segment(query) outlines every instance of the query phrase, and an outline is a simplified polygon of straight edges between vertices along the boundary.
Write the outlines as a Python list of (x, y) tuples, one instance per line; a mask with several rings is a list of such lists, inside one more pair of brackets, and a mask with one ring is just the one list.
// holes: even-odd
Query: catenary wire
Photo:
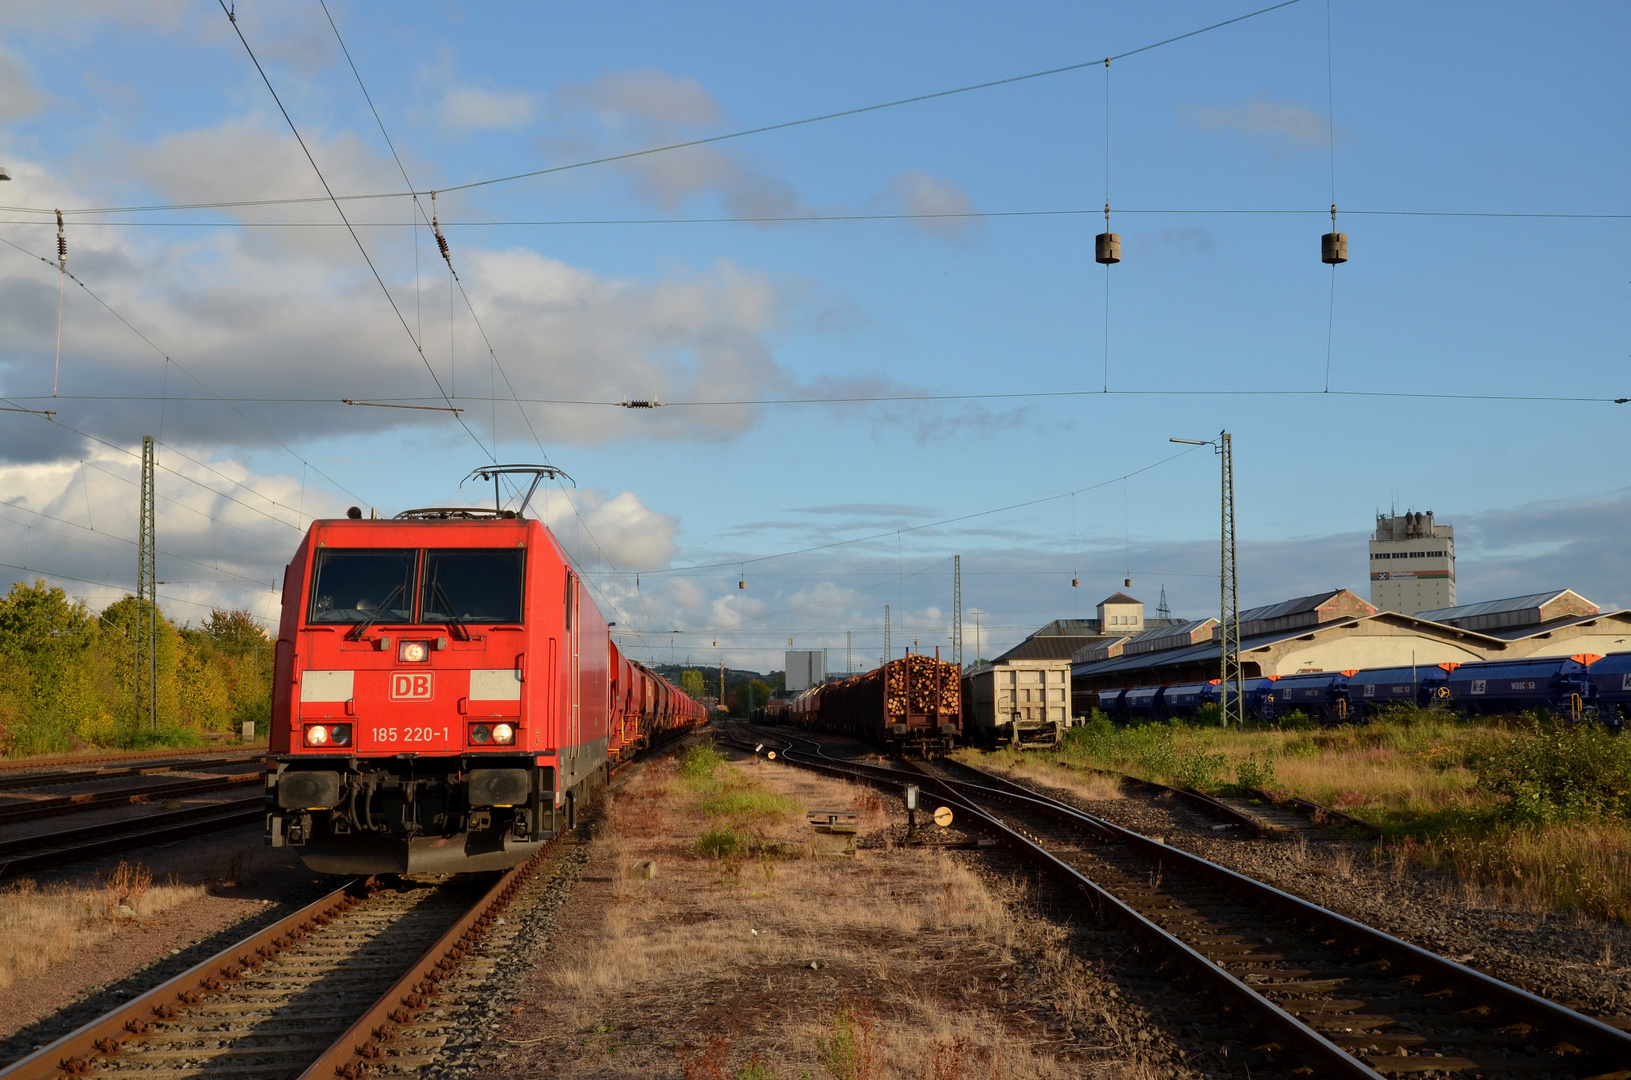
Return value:
[[(376, 267), (360, 237), (351, 226), (339, 199), (335, 197), (329, 184), (251, 47), (237, 22), (234, 11), (229, 10), (224, 0), (218, 0), (222, 10), (228, 17), (233, 29), (318, 178), (333, 205), (400, 323), (445, 403), (451, 408), (452, 404), (422, 346)], [(452, 416), (481, 448), (481, 441), (465, 422), (461, 414), (455, 411)]]
[[(1281, 0), (1281, 2), (1108, 56), (984, 82), (695, 139), (551, 167), (450, 185), (436, 189), (440, 192), (461, 191), (505, 183), (813, 124), (1059, 75), (1130, 57), (1289, 7), (1301, 0)], [(83, 208), (62, 213), (146, 212), (179, 209), (200, 209), (333, 202), (344, 200), (380, 199), (429, 194), (428, 190), (403, 193), (390, 192), (353, 195), (261, 200), (242, 200), (121, 207)], [(218, 0), (253, 59), (254, 55), (224, 0)], [(47, 212), (35, 207), (0, 207), (19, 212)], [(260, 71), (270, 91), (272, 85)]]
[[(73, 280), (81, 289), (104, 309), (145, 343), (169, 365), (173, 365), (208, 394), (209, 398), (196, 400), (212, 400), (225, 405), (246, 422), (307, 467), (353, 498), (362, 499), (334, 478), (308, 461), (286, 444), (236, 407), (233, 401), (244, 401), (249, 399), (229, 399), (217, 393), (186, 367), (171, 357), (150, 338), (104, 300), (82, 280), (73, 274), (64, 272), (66, 277)], [(0, 243), (4, 243), (23, 254), (36, 259), (49, 267), (50, 261), (4, 237), (0, 237)], [(255, 490), (240, 482), (229, 478), (208, 466), (202, 466), (250, 492)], [(162, 400), (175, 400), (166, 395)], [(124, 400), (136, 400), (125, 395)], [(275, 505), (275, 501), (261, 494)]]

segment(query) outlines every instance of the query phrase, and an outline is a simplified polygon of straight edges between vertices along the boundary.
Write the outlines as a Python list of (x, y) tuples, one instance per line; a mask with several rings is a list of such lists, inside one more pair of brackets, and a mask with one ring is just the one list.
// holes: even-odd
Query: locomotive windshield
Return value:
[(426, 555), (420, 602), (423, 622), (520, 623), (522, 618), (523, 553), (521, 549), (430, 550)]
[(417, 551), (411, 550), (326, 550), (319, 551), (313, 573), (309, 619), (310, 624), (405, 623), (412, 621), (413, 583)]

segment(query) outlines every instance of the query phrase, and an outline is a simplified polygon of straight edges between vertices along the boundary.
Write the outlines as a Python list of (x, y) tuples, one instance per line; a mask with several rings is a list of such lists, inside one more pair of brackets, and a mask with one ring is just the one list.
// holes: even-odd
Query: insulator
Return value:
[(67, 251), (67, 246), (63, 220), (61, 210), (56, 210), (57, 232), (57, 244), (59, 259), (59, 267), (65, 270)]
[(1095, 261), (1101, 264), (1109, 265), (1121, 262), (1121, 240), (1118, 233), (1107, 232), (1096, 235), (1096, 248)]
[(450, 252), (448, 242), (437, 227), (435, 235), (440, 252), (445, 260), (450, 261)]
[(1321, 244), (1322, 258), (1323, 263), (1335, 265), (1348, 261), (1348, 239), (1345, 233), (1337, 232), (1332, 232), (1323, 235)]

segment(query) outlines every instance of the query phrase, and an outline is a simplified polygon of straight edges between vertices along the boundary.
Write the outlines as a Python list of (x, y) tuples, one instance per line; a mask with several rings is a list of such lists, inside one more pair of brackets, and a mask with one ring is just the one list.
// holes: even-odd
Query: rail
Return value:
[[(1406, 979), (1426, 980), (1468, 996), (1529, 1026), (1551, 1032), (1561, 1051), (1592, 1055), (1616, 1069), (1631, 1064), (1631, 1035), (1561, 1005), (1197, 856), (1048, 798), (1013, 781), (964, 765), (978, 776), (977, 782), (957, 780), (917, 769), (907, 770), (828, 758), (816, 740), (763, 734), (755, 738), (785, 742), (780, 754), (787, 762), (893, 789), (912, 781), (968, 812), (974, 829), (995, 833), (1039, 867), (1083, 889), (1100, 912), (1113, 918), (1136, 937), (1157, 945), (1193, 977), (1225, 1001), (1242, 1007), (1264, 1030), (1323, 1075), (1376, 1077), (1376, 1070), (1224, 968), (1224, 961), (1206, 955), (1047, 849), (1042, 841), (1007, 823), (987, 807), (993, 801), (1043, 818), (1069, 831), (1086, 832), (1104, 843), (1106, 851), (1132, 852), (1161, 869), (1151, 879), (1176, 871), (1213, 889), (1273, 911), (1284, 927), (1299, 924), (1378, 958), (1387, 967), (1408, 972)], [(1435, 1058), (1440, 1068), (1473, 1068), (1475, 1062)], [(1493, 1022), (1458, 1018), (1467, 1028), (1493, 1029)], [(1500, 1040), (1498, 1035), (1468, 1038), (1467, 1042), (1482, 1044)], [(1559, 1063), (1554, 1054), (1541, 1053), (1554, 1067)], [(1531, 1034), (1520, 1043), (1537, 1042)], [(1533, 1069), (1535, 1061), (1518, 1064)]]

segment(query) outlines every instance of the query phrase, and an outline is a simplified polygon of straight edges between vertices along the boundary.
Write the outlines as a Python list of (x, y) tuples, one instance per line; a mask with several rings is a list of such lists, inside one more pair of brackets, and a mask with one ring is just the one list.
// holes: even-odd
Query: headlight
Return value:
[(492, 729), (486, 724), (475, 724), (470, 730), (470, 742), (479, 745), (483, 745), (492, 742)]
[(332, 745), (338, 747), (350, 746), (352, 733), (350, 724), (319, 724), (306, 726), (304, 739), (305, 745), (311, 747), (322, 747)]
[(499, 723), (493, 727), (492, 732), (494, 742), (500, 744), (513, 744), (515, 737), (514, 727), (507, 723)]
[(398, 658), (400, 662), (409, 663), (422, 663), (428, 660), (429, 652), (429, 644), (424, 641), (403, 641), (400, 645), (398, 651)]

